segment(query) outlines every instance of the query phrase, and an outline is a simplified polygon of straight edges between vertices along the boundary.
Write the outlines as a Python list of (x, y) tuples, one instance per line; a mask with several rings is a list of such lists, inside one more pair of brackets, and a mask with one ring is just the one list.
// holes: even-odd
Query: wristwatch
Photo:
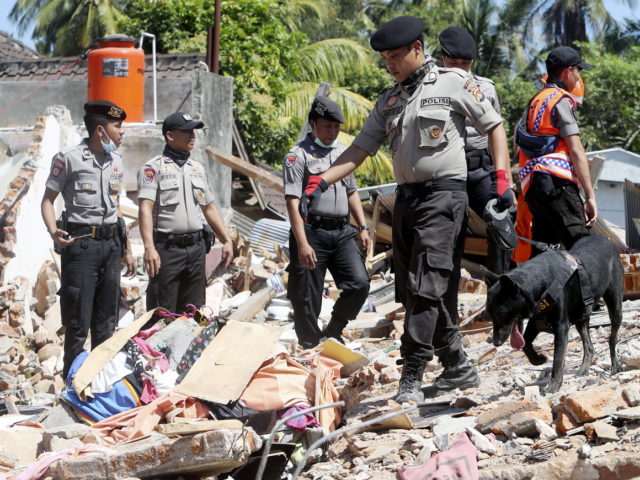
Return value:
[(359, 231), (366, 231), (370, 230), (370, 227), (366, 225), (362, 225), (358, 227), (359, 229)]

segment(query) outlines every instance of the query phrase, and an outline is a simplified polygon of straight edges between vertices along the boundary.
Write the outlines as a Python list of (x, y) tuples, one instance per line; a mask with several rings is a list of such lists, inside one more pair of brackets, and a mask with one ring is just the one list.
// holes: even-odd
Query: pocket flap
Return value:
[(446, 122), (450, 115), (449, 110), (433, 109), (422, 109), (418, 111), (417, 116), (421, 118), (430, 119), (436, 121), (442, 122)]
[(174, 179), (170, 178), (163, 178), (165, 179), (160, 179), (158, 183), (159, 185), (160, 190), (166, 190), (177, 189), (178, 187), (178, 181)]
[(76, 180), (75, 183), (75, 190), (78, 191), (97, 191), (97, 181), (95, 180), (91, 180), (87, 179), (85, 180)]
[(433, 268), (446, 270), (451, 271), (453, 268), (453, 263), (451, 255), (450, 255), (445, 252), (433, 251), (427, 251), (427, 259), (429, 266)]

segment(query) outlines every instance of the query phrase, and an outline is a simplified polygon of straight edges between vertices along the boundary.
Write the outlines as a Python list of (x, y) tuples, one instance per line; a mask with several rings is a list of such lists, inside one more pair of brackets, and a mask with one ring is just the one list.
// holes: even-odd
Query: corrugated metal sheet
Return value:
[(259, 254), (259, 249), (263, 248), (267, 251), (275, 254), (274, 243), (284, 246), (288, 242), (290, 226), (290, 222), (270, 219), (260, 219), (254, 225), (248, 237), (254, 249), (254, 253)]

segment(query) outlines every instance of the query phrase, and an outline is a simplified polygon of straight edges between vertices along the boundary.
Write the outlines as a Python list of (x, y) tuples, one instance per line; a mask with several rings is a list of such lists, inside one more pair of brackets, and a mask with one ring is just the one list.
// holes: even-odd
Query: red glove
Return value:
[(303, 194), (300, 199), (299, 211), (304, 221), (306, 221), (308, 217), (308, 213), (311, 205), (314, 201), (318, 201), (322, 193), (328, 189), (328, 185), (321, 176), (312, 175), (308, 178), (308, 182)]
[(513, 194), (510, 186), (509, 179), (509, 173), (505, 170), (501, 169), (496, 171), (496, 177), (497, 181), (496, 184), (498, 201), (498, 205), (500, 212), (513, 206)]

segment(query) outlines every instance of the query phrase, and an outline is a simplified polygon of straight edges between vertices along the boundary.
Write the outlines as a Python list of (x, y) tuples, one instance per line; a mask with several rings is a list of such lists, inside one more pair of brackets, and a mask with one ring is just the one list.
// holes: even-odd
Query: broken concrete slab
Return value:
[(171, 438), (158, 434), (147, 439), (118, 446), (112, 448), (113, 453), (102, 456), (82, 457), (60, 461), (50, 469), (49, 474), (53, 480), (117, 480), (127, 476), (145, 478), (180, 474), (199, 473), (213, 475), (228, 472), (244, 464), (252, 453), (260, 448), (262, 444), (260, 437), (250, 428), (217, 430), (179, 438)]

